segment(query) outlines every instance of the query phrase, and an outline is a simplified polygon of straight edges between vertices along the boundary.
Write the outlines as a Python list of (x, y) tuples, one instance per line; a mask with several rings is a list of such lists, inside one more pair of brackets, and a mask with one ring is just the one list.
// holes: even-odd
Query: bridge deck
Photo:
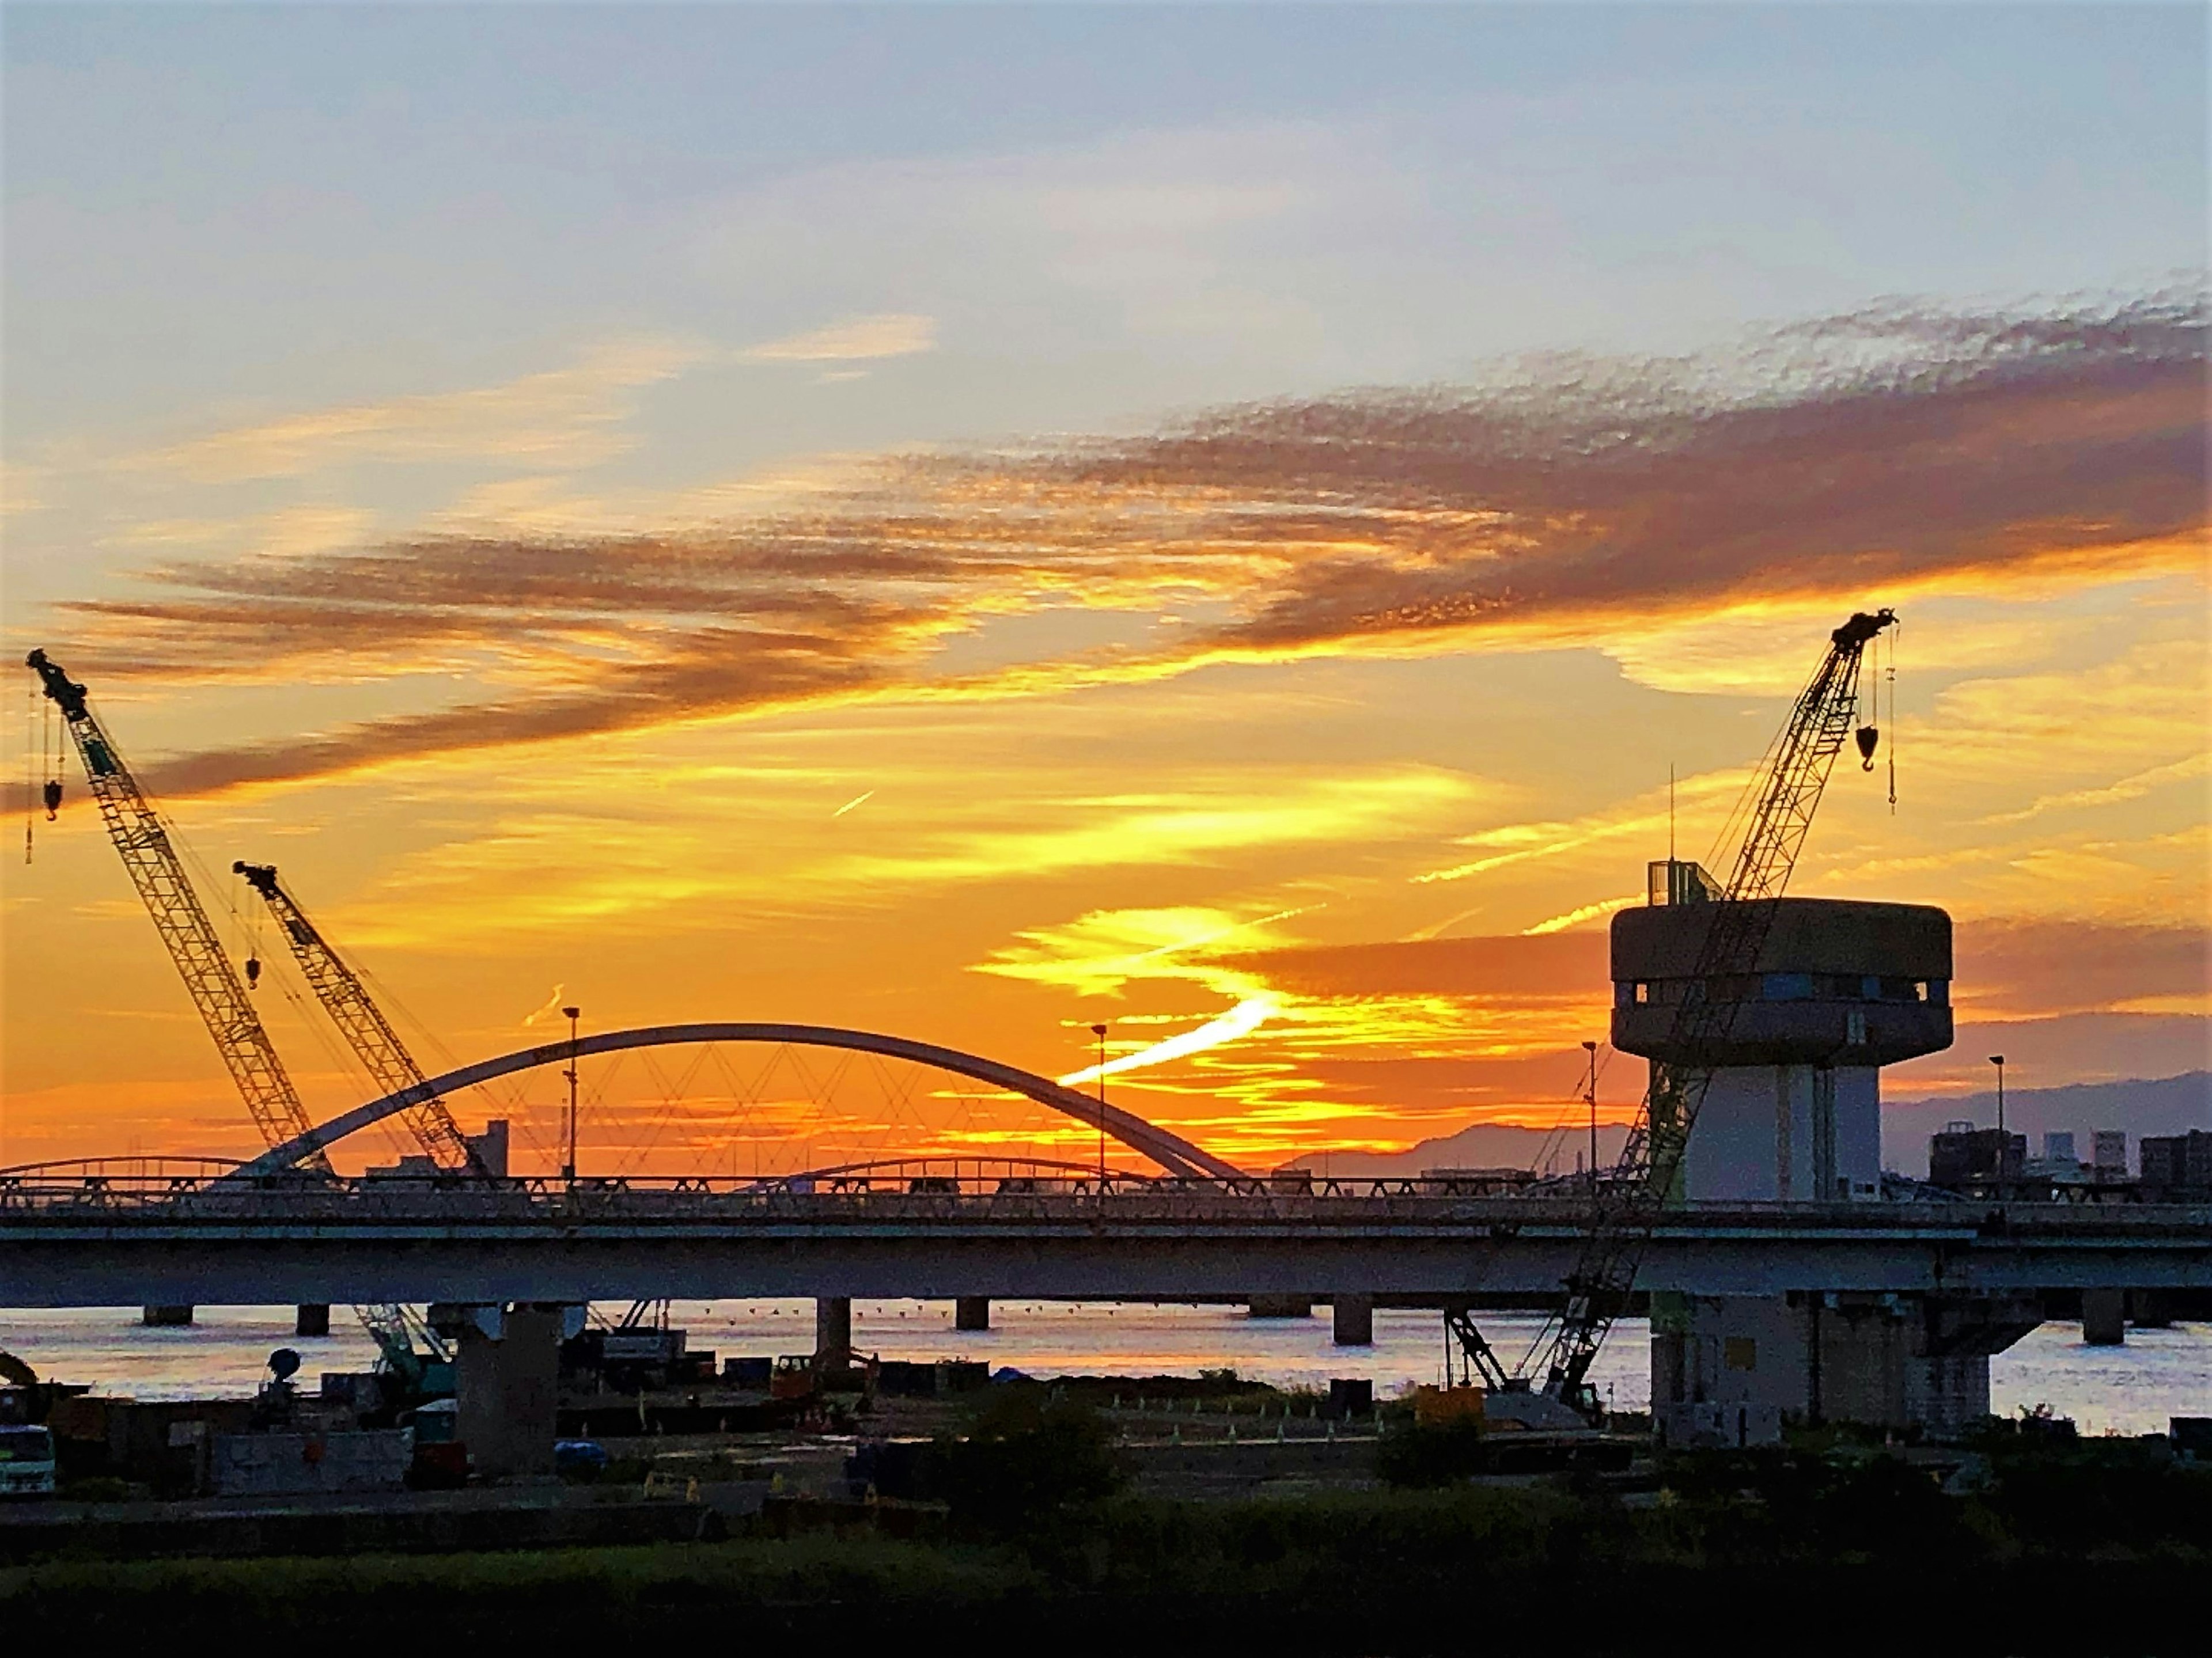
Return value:
[[(411, 1181), (358, 1181), (318, 1187), (209, 1184), (169, 1191), (73, 1185), (0, 1187), (0, 1307), (405, 1301), (567, 1301), (668, 1297), (1084, 1297), (1366, 1293), (1401, 1299), (1557, 1290), (1587, 1224), (1587, 1204), (1562, 1197), (1461, 1197), (1383, 1183), (1362, 1192), (1276, 1192), (1258, 1185), (1170, 1181), (1105, 1193), (725, 1190), (636, 1185), (441, 1189)], [(2212, 1287), (2212, 1206), (1917, 1203), (1693, 1206), (1667, 1214), (1644, 1259), (1643, 1287), (1747, 1295), (1800, 1291), (2004, 1291), (2093, 1287)]]

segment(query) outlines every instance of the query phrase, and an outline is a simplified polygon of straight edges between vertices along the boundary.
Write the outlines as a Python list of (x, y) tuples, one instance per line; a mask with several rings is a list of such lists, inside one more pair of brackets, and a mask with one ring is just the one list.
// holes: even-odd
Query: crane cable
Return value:
[(1902, 623), (1893, 623), (1885, 643), (1887, 653), (1886, 683), (1888, 694), (1888, 801), (1892, 817), (1895, 815), (1897, 801), (1896, 756), (1899, 730), (1896, 701), (1896, 646)]
[(63, 793), (59, 777), (61, 739), (57, 732), (53, 706), (34, 682), (27, 692), (25, 750), (26, 781), (24, 862), (33, 862), (34, 827), (38, 810), (43, 804), (49, 823), (56, 819)]
[(43, 747), (39, 727), (39, 687), (34, 681), (30, 688), (27, 704), (24, 751), (25, 775), (25, 808), (24, 860), (27, 865), (33, 861), (33, 830), (39, 798), (39, 773), (43, 761)]

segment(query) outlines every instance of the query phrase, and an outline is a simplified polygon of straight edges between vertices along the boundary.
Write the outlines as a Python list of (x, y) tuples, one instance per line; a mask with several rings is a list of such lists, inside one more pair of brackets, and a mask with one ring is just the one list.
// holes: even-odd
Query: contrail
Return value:
[(1129, 1054), (1058, 1078), (1061, 1085), (1075, 1085), (1106, 1076), (1151, 1066), (1218, 1046), (1249, 1034), (1278, 1011), (1279, 1003), (1271, 996), (1258, 996), (1243, 1000), (1224, 1014), (1201, 1026)]
[(533, 1025), (542, 1018), (558, 1012), (562, 1005), (566, 985), (556, 983), (547, 1003), (525, 1017), (520, 1023), (526, 1027)]
[(1214, 942), (1243, 930), (1258, 927), (1326, 908), (1326, 902), (1285, 909), (1249, 920), (1239, 921), (1213, 932), (1157, 946), (1121, 959), (1131, 963), (1143, 961), (1194, 948)]
[(830, 814), (833, 819), (842, 817), (870, 799), (876, 791), (872, 789), (842, 805)]

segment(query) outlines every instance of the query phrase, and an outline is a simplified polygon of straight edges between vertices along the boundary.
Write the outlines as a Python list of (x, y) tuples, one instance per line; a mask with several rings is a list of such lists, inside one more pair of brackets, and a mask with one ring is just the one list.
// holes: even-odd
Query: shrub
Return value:
[(955, 1524), (1000, 1533), (1016, 1528), (1053, 1509), (1109, 1497), (1121, 1487), (1123, 1475), (1113, 1453), (1110, 1430), (1095, 1410), (1077, 1401), (1049, 1399), (1038, 1387), (1015, 1387), (999, 1390), (964, 1439), (939, 1441), (927, 1461), (926, 1480), (932, 1492), (950, 1503)]
[(1480, 1424), (1464, 1421), (1428, 1425), (1405, 1419), (1388, 1424), (1378, 1439), (1376, 1469), (1387, 1484), (1404, 1488), (1436, 1487), (1451, 1484), (1482, 1471), (1485, 1464), (1484, 1433)]

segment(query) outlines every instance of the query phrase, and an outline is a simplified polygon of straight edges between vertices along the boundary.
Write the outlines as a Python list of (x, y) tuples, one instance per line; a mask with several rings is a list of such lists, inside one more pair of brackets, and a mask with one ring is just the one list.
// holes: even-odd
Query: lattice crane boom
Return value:
[[(233, 868), (266, 903), (312, 990), (384, 1095), (398, 1093), (425, 1082), (426, 1076), (361, 980), (280, 884), (275, 867), (238, 861)], [(441, 1169), (485, 1176), (491, 1173), (460, 1128), (442, 1098), (433, 1095), (402, 1113), (404, 1122), (423, 1150)]]
[[(1860, 668), (1866, 647), (1897, 619), (1892, 609), (1856, 614), (1832, 634), (1830, 649), (1798, 697), (1765, 775), (1726, 889), (1717, 903), (1690, 981), (1708, 993), (1685, 998), (1671, 1023), (1668, 1049), (1697, 1056), (1726, 1043), (1743, 1003), (1735, 996), (1711, 994), (1723, 981), (1739, 984), (1753, 974), (1838, 755), (1854, 734)], [(1528, 1370), (1543, 1372), (1543, 1393), (1589, 1413), (1595, 1410), (1587, 1374), (1613, 1324), (1625, 1309), (1645, 1248), (1677, 1181), (1692, 1127), (1714, 1072), (1711, 1064), (1655, 1066), (1653, 1084), (1607, 1188), (1601, 1188), (1589, 1234), (1567, 1285), (1568, 1304), (1533, 1351)]]
[[(166, 828), (87, 701), (87, 690), (38, 649), (26, 661), (39, 676), (46, 695), (59, 708), (113, 843), (258, 1131), (270, 1146), (282, 1144), (312, 1127), (301, 1102), (176, 853)], [(328, 1164), (319, 1153), (303, 1166), (327, 1171)]]

